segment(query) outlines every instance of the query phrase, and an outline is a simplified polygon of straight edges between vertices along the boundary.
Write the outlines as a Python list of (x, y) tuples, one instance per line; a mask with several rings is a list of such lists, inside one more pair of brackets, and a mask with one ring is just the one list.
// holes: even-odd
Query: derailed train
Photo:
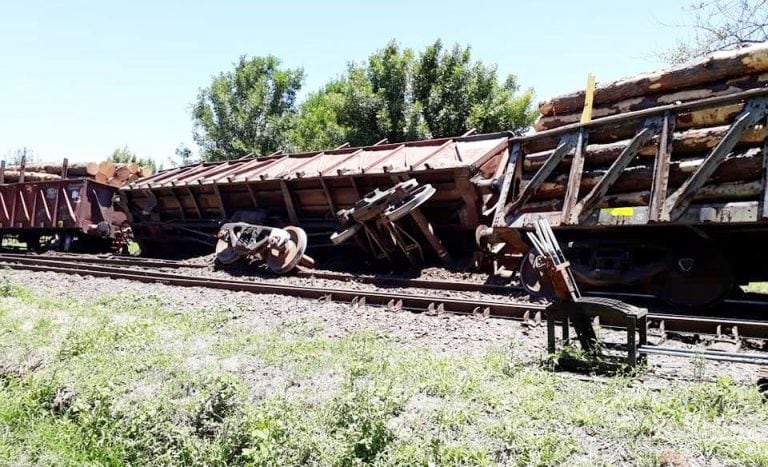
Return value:
[[(673, 303), (696, 306), (716, 302), (742, 283), (768, 280), (768, 207), (766, 146), (768, 107), (767, 77), (749, 75), (747, 91), (732, 83), (703, 95), (689, 90), (632, 99), (628, 108), (590, 122), (570, 124), (524, 136), (501, 133), (355, 147), (345, 146), (325, 151), (244, 158), (232, 161), (201, 163), (163, 171), (114, 191), (109, 211), (92, 209), (89, 223), (81, 215), (78, 228), (84, 232), (101, 221), (111, 225), (96, 232), (132, 236), (148, 250), (183, 249), (194, 243), (218, 252), (221, 262), (232, 262), (244, 256), (261, 257), (278, 273), (312, 261), (304, 252), (311, 252), (323, 265), (363, 255), (339, 254), (340, 245), (355, 245), (374, 258), (411, 267), (437, 261), (456, 266), (458, 258), (468, 258), (498, 274), (519, 272), (520, 281), (532, 293), (548, 293), (539, 279), (540, 262), (522, 235), (537, 219), (547, 219), (564, 247), (578, 282), (588, 287), (626, 288), (653, 293)], [(44, 194), (24, 199), (26, 218), (56, 226), (53, 213), (70, 216), (66, 203), (41, 203)], [(637, 80), (655, 91), (670, 77)], [(707, 63), (708, 73), (718, 72), (718, 63)], [(768, 67), (768, 53), (760, 61)]]
[[(737, 94), (653, 108), (523, 136), (493, 134), (353, 148), (201, 164), (169, 170), (138, 181), (120, 192), (121, 205), (139, 242), (192, 241), (214, 245), (221, 222), (236, 221), (273, 227), (298, 226), (307, 232), (309, 245), (317, 251), (349, 239), (378, 258), (402, 258), (415, 265), (424, 254), (450, 262), (451, 255), (479, 254), (499, 272), (519, 270), (523, 284), (532, 292), (539, 291), (537, 260), (521, 234), (538, 218), (547, 218), (564, 245), (579, 282), (592, 287), (632, 286), (680, 304), (701, 305), (720, 299), (736, 285), (768, 278), (768, 250), (762, 247), (768, 237), (764, 145), (768, 90), (758, 89)], [(725, 107), (737, 108), (691, 143), (685, 122)]]

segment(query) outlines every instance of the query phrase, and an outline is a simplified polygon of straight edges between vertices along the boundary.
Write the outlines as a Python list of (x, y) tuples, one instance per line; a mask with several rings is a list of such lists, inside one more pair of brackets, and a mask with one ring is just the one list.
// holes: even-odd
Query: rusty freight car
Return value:
[[(308, 232), (310, 246), (316, 248), (339, 243), (361, 228), (358, 243), (376, 246), (376, 253), (388, 257), (397, 249), (411, 259), (411, 251), (423, 244), (435, 247), (433, 251), (444, 259), (448, 257), (444, 248), (471, 248), (474, 229), (483, 219), (484, 195), (490, 182), (499, 176), (498, 170), (507, 154), (508, 134), (502, 133), (399, 143), (381, 143), (364, 147), (340, 147), (332, 150), (290, 154), (278, 154), (221, 162), (208, 162), (167, 170), (137, 181), (121, 190), (121, 206), (128, 215), (136, 239), (144, 244), (195, 242), (213, 246), (220, 227), (227, 222), (243, 222), (274, 227), (295, 226)], [(387, 218), (392, 231), (376, 233), (373, 225), (363, 226), (376, 211)], [(394, 216), (403, 227), (395, 227)]]
[(95, 182), (85, 178), (38, 181), (4, 184), (0, 184), (0, 237), (15, 237), (32, 249), (40, 248), (42, 238), (47, 238), (53, 241), (59, 249), (68, 250), (74, 243), (84, 247), (97, 246), (101, 248), (109, 248), (116, 236), (120, 232), (126, 218), (122, 212), (114, 208), (113, 201), (117, 188)]
[[(561, 240), (578, 281), (587, 287), (635, 287), (642, 292), (651, 292), (675, 304), (702, 306), (720, 299), (740, 283), (768, 280), (768, 160), (766, 156), (766, 119), (768, 115), (768, 89), (760, 88), (723, 96), (661, 106), (602, 118), (588, 123), (566, 125), (509, 141), (509, 156), (492, 225), (478, 229), (479, 244), (500, 263), (505, 263), (505, 252), (528, 252), (519, 267), (522, 284), (533, 294), (546, 293), (546, 285), (539, 280), (540, 260), (524, 239), (523, 232), (532, 228), (536, 219), (547, 219)], [(507, 260), (509, 269), (519, 266)]]

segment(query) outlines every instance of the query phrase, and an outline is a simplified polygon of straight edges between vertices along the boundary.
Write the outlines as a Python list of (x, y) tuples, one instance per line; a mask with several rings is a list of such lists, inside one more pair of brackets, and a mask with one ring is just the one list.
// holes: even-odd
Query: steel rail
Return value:
[[(442, 312), (465, 314), (482, 314), (496, 318), (523, 319), (531, 313), (544, 313), (546, 306), (541, 304), (500, 302), (496, 301), (419, 295), (363, 290), (301, 286), (184, 275), (97, 265), (74, 265), (54, 259), (28, 258), (7, 258), (0, 254), (0, 265), (14, 269), (22, 269), (94, 276), (191, 287), (203, 287), (264, 294), (268, 293), (357, 304), (381, 305), (394, 309), (401, 309), (413, 311)], [(649, 321), (664, 322), (664, 331), (685, 334), (697, 333), (716, 336), (718, 329), (736, 328), (740, 337), (764, 339), (768, 338), (768, 322), (734, 318), (695, 316), (661, 313), (648, 313)], [(602, 326), (621, 327), (621, 323), (602, 322)]]
[(0, 258), (19, 259), (30, 259), (53, 260), (65, 262), (122, 265), (157, 268), (203, 268), (208, 266), (204, 264), (189, 263), (181, 261), (131, 257), (122, 257), (116, 256), (112, 257), (84, 256), (74, 254), (50, 256), (9, 253), (0, 253)]
[(440, 313), (479, 314), (503, 318), (522, 319), (526, 312), (543, 311), (545, 307), (539, 304), (502, 302), (486, 300), (474, 300), (450, 297), (443, 297), (361, 290), (275, 284), (262, 282), (220, 279), (216, 278), (183, 275), (142, 270), (133, 270), (107, 266), (73, 265), (53, 260), (6, 258), (0, 257), (0, 265), (13, 269), (21, 269), (93, 276), (190, 287), (201, 287), (266, 294), (273, 294), (351, 303), (361, 305), (380, 305), (396, 310), (422, 311)]
[(690, 358), (700, 358), (709, 360), (762, 365), (768, 365), (768, 355), (764, 354), (750, 353), (743, 353), (725, 352), (701, 349), (689, 349), (675, 348), (666, 346), (644, 345), (639, 347), (638, 352), (650, 355), (663, 355), (675, 357)]

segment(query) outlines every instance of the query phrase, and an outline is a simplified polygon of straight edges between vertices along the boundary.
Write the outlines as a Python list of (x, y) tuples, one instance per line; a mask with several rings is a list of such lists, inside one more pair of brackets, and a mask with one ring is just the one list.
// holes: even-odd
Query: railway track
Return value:
[[(397, 292), (275, 284), (265, 281), (247, 281), (158, 271), (159, 268), (181, 269), (206, 267), (179, 261), (105, 257), (86, 257), (74, 255), (54, 256), (32, 256), (17, 254), (0, 254), (0, 266), (15, 269), (43, 271), (189, 287), (201, 287), (261, 294), (275, 294), (327, 301), (346, 303), (353, 309), (360, 309), (368, 305), (382, 306), (391, 311), (425, 312), (429, 315), (448, 313), (517, 320), (536, 325), (541, 319), (546, 306), (542, 304), (505, 302), (488, 299), (472, 299)], [(664, 313), (649, 313), (650, 332), (658, 331), (672, 333), (718, 336), (728, 335), (743, 338), (768, 339), (768, 322), (759, 320)], [(500, 293), (505, 286), (398, 278), (366, 276), (355, 280), (375, 285), (387, 284), (394, 287), (409, 287), (456, 291), (458, 290)], [(699, 357), (736, 362), (768, 364), (768, 357), (764, 355), (707, 351), (685, 352), (678, 349), (650, 345), (640, 350), (649, 354), (662, 354), (683, 357)], [(342, 276), (332, 273), (303, 272), (301, 276), (331, 278)], [(620, 328), (622, 323), (600, 322), (603, 326)]]

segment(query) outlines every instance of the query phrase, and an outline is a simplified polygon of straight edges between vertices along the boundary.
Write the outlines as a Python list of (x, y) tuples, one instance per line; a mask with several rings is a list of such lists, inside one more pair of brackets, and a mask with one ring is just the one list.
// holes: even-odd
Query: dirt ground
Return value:
[[(300, 317), (308, 322), (320, 324), (326, 337), (340, 337), (367, 330), (387, 333), (396, 341), (405, 345), (426, 346), (435, 351), (453, 354), (474, 354), (514, 342), (517, 356), (530, 363), (540, 362), (546, 352), (546, 326), (528, 326), (512, 320), (487, 319), (447, 314), (436, 317), (405, 311), (397, 313), (388, 312), (384, 307), (370, 306), (355, 311), (349, 304), (328, 303), (298, 298), (216, 290), (195, 287), (189, 288), (88, 277), (21, 271), (8, 271), (10, 277), (46, 295), (89, 300), (127, 292), (158, 297), (166, 306), (181, 309), (192, 309), (202, 306), (213, 309), (238, 309), (243, 311), (237, 320), (255, 332), (274, 326), (278, 323)], [(646, 370), (636, 379), (647, 384), (662, 385), (669, 379), (685, 381), (702, 380), (714, 381), (717, 377), (726, 376), (740, 382), (755, 382), (761, 369), (759, 365), (700, 360), (655, 355), (649, 357)], [(488, 300), (525, 301), (515, 297), (484, 294), (475, 292), (450, 292), (438, 290), (419, 290), (419, 293)], [(396, 288), (378, 288), (368, 284), (344, 282), (326, 279), (315, 279), (312, 285), (327, 288), (356, 286), (361, 290), (404, 291)], [(306, 284), (306, 279), (289, 276), (269, 277), (265, 276), (251, 276), (251, 279), (286, 284)], [(663, 342), (665, 346), (688, 349), (705, 348), (673, 338)], [(602, 336), (606, 341), (621, 342), (623, 333), (602, 329)], [(218, 271), (187, 269), (202, 275), (232, 278), (226, 271)]]

